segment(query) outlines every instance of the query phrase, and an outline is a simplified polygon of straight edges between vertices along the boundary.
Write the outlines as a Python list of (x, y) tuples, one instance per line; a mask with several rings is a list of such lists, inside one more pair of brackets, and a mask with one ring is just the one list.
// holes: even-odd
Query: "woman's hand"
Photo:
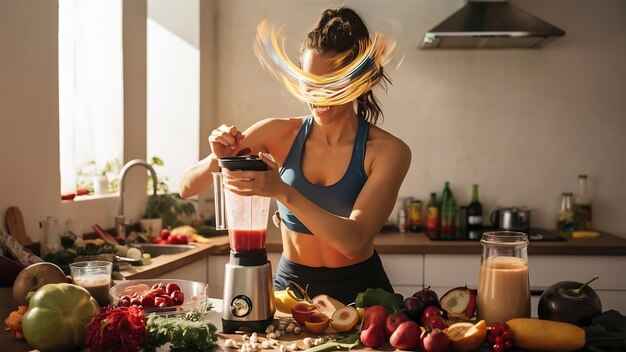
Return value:
[(258, 156), (267, 166), (267, 171), (235, 171), (223, 169), (224, 179), (224, 187), (236, 194), (244, 196), (250, 196), (254, 195), (268, 197), (275, 197), (287, 186), (280, 177), (278, 170), (278, 165), (272, 160), (268, 158), (265, 154), (260, 152)]
[(223, 124), (212, 132), (208, 139), (212, 153), (216, 159), (233, 156), (237, 154), (243, 135), (235, 126), (228, 126)]

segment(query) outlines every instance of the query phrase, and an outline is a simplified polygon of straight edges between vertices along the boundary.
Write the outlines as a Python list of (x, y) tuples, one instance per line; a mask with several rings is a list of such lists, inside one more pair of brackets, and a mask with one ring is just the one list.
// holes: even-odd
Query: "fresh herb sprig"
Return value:
[(197, 309), (184, 315), (167, 317), (154, 314), (149, 315), (147, 323), (147, 334), (143, 347), (146, 352), (152, 352), (156, 351), (158, 347), (170, 343), (170, 349), (174, 351), (178, 350), (191, 351), (206, 351), (216, 346), (217, 335), (216, 334), (217, 328), (212, 323), (203, 321), (204, 314)]

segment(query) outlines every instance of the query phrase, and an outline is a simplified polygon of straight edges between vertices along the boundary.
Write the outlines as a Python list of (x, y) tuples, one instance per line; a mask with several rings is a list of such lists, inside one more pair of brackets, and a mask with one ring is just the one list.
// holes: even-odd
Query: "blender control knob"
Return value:
[(247, 315), (251, 312), (252, 308), (252, 303), (250, 299), (246, 296), (240, 295), (232, 299), (231, 306), (231, 312), (234, 316), (239, 317), (243, 317)]

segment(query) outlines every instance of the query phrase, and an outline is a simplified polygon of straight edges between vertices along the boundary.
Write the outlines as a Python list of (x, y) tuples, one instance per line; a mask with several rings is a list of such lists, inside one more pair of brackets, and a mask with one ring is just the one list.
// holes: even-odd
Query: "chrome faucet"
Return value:
[(129, 224), (125, 222), (124, 211), (124, 182), (127, 171), (134, 166), (140, 165), (146, 167), (150, 171), (153, 182), (153, 194), (156, 195), (157, 193), (157, 186), (158, 182), (155, 170), (154, 171), (153, 167), (144, 160), (139, 159), (135, 159), (128, 162), (124, 165), (120, 171), (119, 184), (120, 197), (120, 201), (119, 212), (115, 219), (115, 227), (117, 235), (122, 238), (126, 238), (126, 226)]

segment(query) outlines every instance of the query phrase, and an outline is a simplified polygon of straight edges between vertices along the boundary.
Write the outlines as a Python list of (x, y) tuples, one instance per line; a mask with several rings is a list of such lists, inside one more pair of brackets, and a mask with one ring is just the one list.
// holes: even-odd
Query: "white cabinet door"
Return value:
[(197, 261), (180, 268), (170, 271), (155, 278), (159, 279), (179, 279), (195, 281), (203, 282), (207, 282), (207, 259), (202, 259)]
[(214, 298), (223, 298), (224, 280), (224, 272), (225, 266), (229, 259), (229, 255), (216, 255), (208, 257), (208, 271), (209, 297)]
[(480, 255), (425, 255), (424, 266), (424, 286), (429, 287), (438, 294), (439, 298), (445, 293), (452, 288), (466, 286), (475, 290), (478, 286), (478, 279), (480, 268)]
[(410, 296), (422, 288), (424, 269), (424, 256), (415, 254), (380, 254), (380, 256), (383, 266), (396, 293), (399, 293), (406, 297)]

